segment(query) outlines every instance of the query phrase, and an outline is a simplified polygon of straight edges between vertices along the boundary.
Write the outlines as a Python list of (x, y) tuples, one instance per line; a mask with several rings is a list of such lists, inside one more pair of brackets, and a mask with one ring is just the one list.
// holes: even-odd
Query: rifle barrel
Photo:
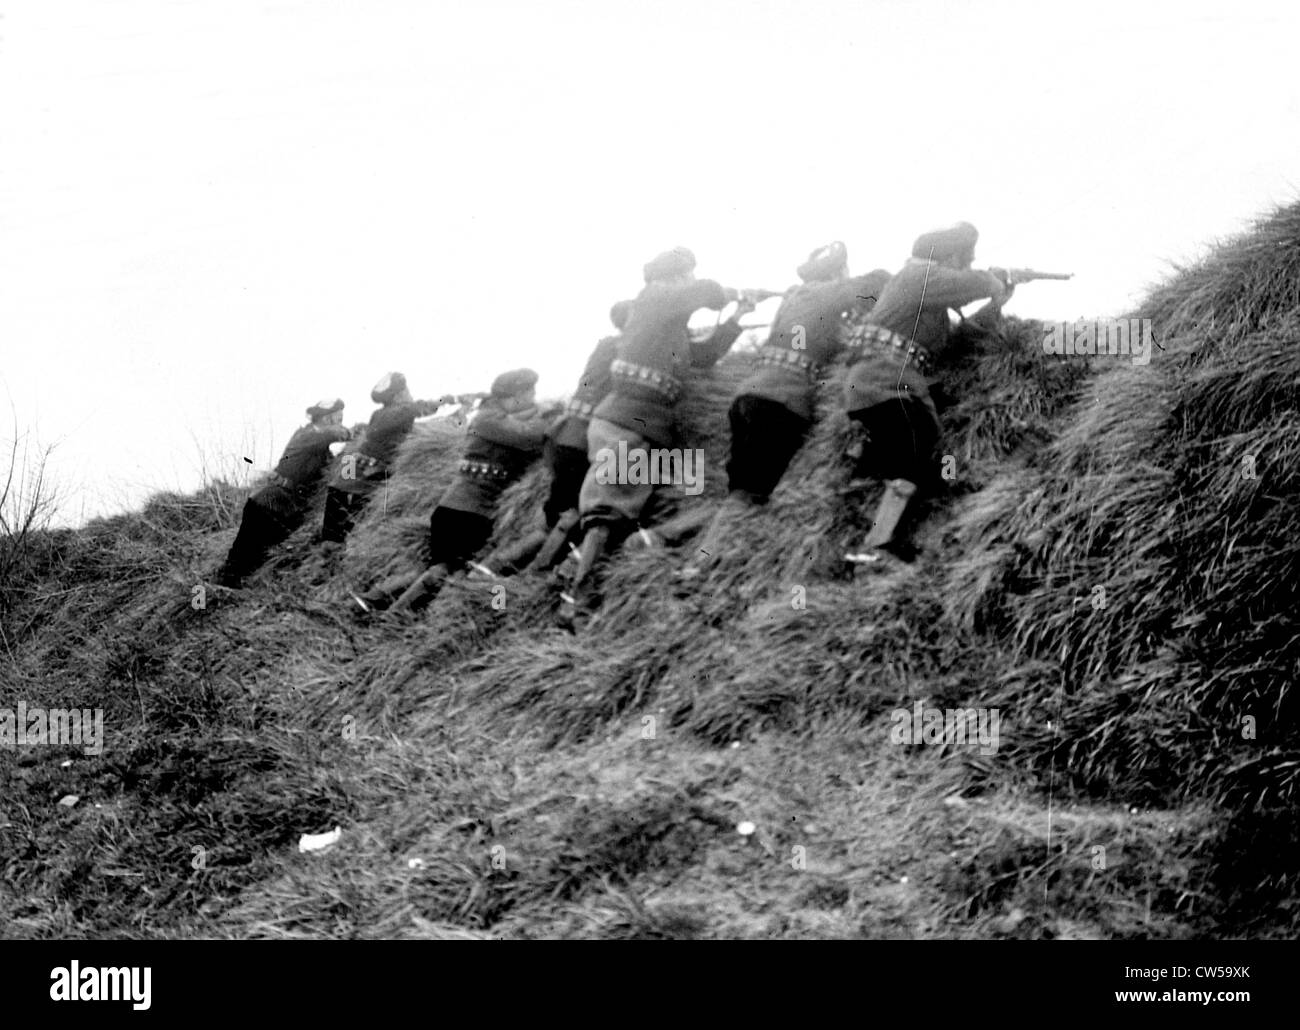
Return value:
[(1074, 273), (1064, 273), (1040, 271), (1029, 268), (1015, 268), (1007, 270), (1013, 281), (1026, 282), (1037, 280), (1068, 280), (1072, 278)]

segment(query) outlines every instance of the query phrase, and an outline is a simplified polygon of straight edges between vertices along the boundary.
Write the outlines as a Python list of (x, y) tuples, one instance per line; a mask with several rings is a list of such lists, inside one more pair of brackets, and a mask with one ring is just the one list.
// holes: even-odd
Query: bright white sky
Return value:
[(737, 286), (787, 287), (808, 250), (835, 237), (847, 241), (853, 270), (899, 266), (919, 231), (964, 218), (981, 228), (978, 262), (1075, 271), (1073, 283), (1022, 286), (1009, 310), (1043, 318), (1117, 313), (1171, 267), (1275, 204), (1296, 199), (1300, 175), (1300, 5), (1290, 2), (1090, 3), (695, 0), (432, 3), (395, 0), (23, 0), (0, 4), (0, 410), (56, 449), (51, 472), (67, 494), (65, 522), (138, 505), (152, 489), (196, 487), (202, 453), (214, 470), (268, 468), (311, 401), (340, 393), (349, 423), (369, 417), (368, 388), (388, 369), (405, 371), (417, 396), (483, 389), (499, 370), (536, 367), (543, 396), (569, 392), (614, 300), (633, 294), (648, 257), (679, 242), (697, 252), (700, 273)]

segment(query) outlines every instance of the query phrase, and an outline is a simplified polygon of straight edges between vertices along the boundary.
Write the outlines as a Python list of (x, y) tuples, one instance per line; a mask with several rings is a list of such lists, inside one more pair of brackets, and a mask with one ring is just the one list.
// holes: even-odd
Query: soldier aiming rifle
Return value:
[(844, 555), (851, 563), (868, 564), (882, 561), (889, 552), (897, 558), (896, 533), (906, 510), (917, 492), (936, 493), (940, 486), (936, 465), (941, 428), (931, 389), (941, 383), (940, 372), (961, 345), (952, 334), (948, 312), (984, 298), (990, 302), (963, 323), (993, 331), (1016, 284), (1042, 279), (1069, 279), (1070, 273), (1045, 273), (1023, 268), (980, 271), (972, 268), (979, 231), (966, 222), (921, 235), (915, 242), (910, 259), (884, 288), (864, 323), (850, 334), (851, 363), (845, 389), (845, 407), (865, 438), (857, 471), (886, 485), (869, 533), (860, 550)]
[(371, 399), (382, 406), (373, 413), (355, 452), (345, 453), (339, 470), (328, 487), (320, 537), (323, 542), (343, 543), (371, 496), (386, 485), (396, 453), (417, 419), (434, 414), (449, 398), (414, 401), (403, 373), (393, 372), (384, 376), (372, 389)]
[[(592, 573), (613, 537), (617, 541), (636, 532), (655, 487), (639, 482), (607, 482), (595, 471), (603, 453), (632, 452), (673, 447), (678, 430), (676, 408), (688, 379), (718, 362), (741, 332), (738, 319), (753, 307), (735, 290), (726, 289), (718, 282), (694, 277), (695, 257), (687, 248), (676, 248), (653, 258), (643, 269), (645, 287), (634, 300), (611, 366), (611, 387), (591, 415), (587, 435), (589, 467), (579, 492), (580, 538), (573, 572), (567, 583), (555, 618), (562, 627), (573, 630), (578, 613), (593, 606)], [(687, 327), (692, 313), (702, 308), (720, 311), (734, 300), (738, 310), (705, 341), (692, 341)]]
[(890, 277), (883, 269), (857, 277), (849, 277), (847, 247), (837, 240), (814, 251), (796, 270), (801, 282), (782, 294), (765, 291), (769, 296), (783, 296), (768, 339), (758, 352), (754, 372), (741, 384), (729, 410), (730, 450), (726, 465), (729, 495), (695, 549), (696, 558), (682, 570), (681, 578), (692, 579), (716, 561), (726, 542), (730, 521), (749, 507), (765, 505), (812, 427), (817, 387), (825, 380), (829, 363), (844, 349), (843, 328), (848, 315), (869, 311)]

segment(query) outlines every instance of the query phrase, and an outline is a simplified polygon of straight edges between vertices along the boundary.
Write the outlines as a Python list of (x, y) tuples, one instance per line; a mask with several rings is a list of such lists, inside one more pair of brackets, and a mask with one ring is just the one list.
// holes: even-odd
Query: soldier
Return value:
[(342, 425), (343, 400), (330, 397), (306, 409), (311, 422), (293, 434), (268, 483), (250, 497), (244, 507), (239, 530), (228, 555), (216, 578), (220, 585), (238, 589), (244, 579), (264, 563), (270, 549), (285, 540), (304, 520), (311, 493), (330, 458), (330, 444), (351, 439), (351, 431)]
[[(694, 277), (695, 257), (684, 247), (658, 255), (643, 268), (645, 287), (635, 299), (611, 368), (612, 387), (592, 414), (587, 436), (589, 462), (579, 496), (581, 542), (576, 568), (556, 617), (561, 625), (571, 628), (588, 578), (613, 532), (634, 529), (653, 494), (653, 484), (603, 481), (595, 472), (602, 452), (647, 452), (653, 448), (671, 448), (676, 434), (676, 405), (684, 388), (681, 377), (691, 369), (709, 368), (723, 356), (740, 333), (739, 317), (753, 305), (714, 281)], [(688, 333), (689, 317), (700, 308), (720, 310), (735, 298), (739, 307), (728, 325), (701, 343), (692, 342)]]
[[(483, 575), (510, 575), (531, 565), (542, 570), (550, 569), (563, 557), (565, 548), (577, 527), (579, 494), (588, 466), (586, 435), (592, 412), (609, 390), (611, 379), (610, 369), (620, 337), (616, 334), (602, 338), (590, 355), (577, 388), (563, 411), (548, 429), (544, 452), (544, 460), (551, 474), (551, 486), (542, 510), (546, 529), (531, 533), (517, 544), (503, 549), (483, 562)], [(633, 303), (624, 299), (610, 309), (610, 321), (621, 333)]]
[(900, 519), (919, 487), (929, 491), (935, 487), (934, 462), (942, 430), (931, 391), (935, 369), (951, 356), (949, 311), (987, 297), (991, 301), (968, 321), (992, 328), (1014, 287), (995, 272), (972, 270), (978, 231), (965, 222), (919, 236), (906, 266), (887, 283), (863, 325), (849, 340), (851, 366), (845, 388), (845, 404), (849, 417), (859, 423), (866, 437), (861, 469), (887, 486), (861, 553), (845, 555), (850, 562), (879, 562), (893, 542)]
[(342, 543), (351, 531), (361, 511), (375, 491), (385, 485), (391, 473), (391, 464), (400, 445), (410, 431), (416, 419), (432, 414), (449, 399), (414, 401), (403, 373), (393, 372), (384, 376), (371, 391), (372, 401), (383, 406), (373, 414), (355, 453), (344, 455), (341, 467), (332, 480), (327, 491), (321, 535), (323, 541)]
[(536, 373), (529, 369), (520, 369), (498, 375), (468, 430), (465, 449), (456, 480), (443, 496), (430, 518), (428, 567), (422, 572), (386, 579), (356, 599), (364, 610), (404, 611), (420, 609), (432, 599), (445, 577), (467, 566), (490, 539), (498, 500), (508, 485), (520, 478), (542, 451), (546, 428), (537, 411), (535, 396)]
[(729, 496), (696, 548), (697, 561), (683, 570), (683, 579), (698, 575), (704, 562), (716, 559), (729, 516), (750, 506), (765, 505), (803, 442), (813, 420), (817, 386), (825, 382), (826, 367), (844, 348), (842, 336), (845, 318), (852, 313), (869, 311), (891, 276), (881, 269), (856, 278), (849, 278), (846, 246), (837, 241), (814, 251), (796, 271), (803, 283), (788, 290), (773, 320), (770, 336), (759, 352), (756, 371), (740, 385), (729, 411), (731, 443), (727, 467)]

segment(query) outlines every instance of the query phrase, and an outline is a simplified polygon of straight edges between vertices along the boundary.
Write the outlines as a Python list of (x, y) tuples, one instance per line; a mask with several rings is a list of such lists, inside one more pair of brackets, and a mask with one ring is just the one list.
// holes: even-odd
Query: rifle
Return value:
[[(785, 293), (763, 289), (746, 289), (724, 288), (724, 293), (728, 303), (748, 301), (752, 307), (774, 297), (783, 297)], [(694, 342), (701, 343), (708, 340), (721, 324), (721, 311), (719, 311), (714, 324), (693, 324), (688, 326), (688, 336)], [(771, 323), (751, 324), (741, 322), (742, 330), (767, 328)]]
[(1028, 268), (990, 268), (989, 271), (996, 275), (1009, 285), (1016, 285), (1041, 280), (1068, 280), (1073, 277), (1073, 273), (1044, 272)]
[(728, 302), (739, 301), (747, 301), (752, 304), (756, 305), (774, 297), (784, 297), (784, 291), (777, 291), (755, 288), (725, 288), (725, 295)]

